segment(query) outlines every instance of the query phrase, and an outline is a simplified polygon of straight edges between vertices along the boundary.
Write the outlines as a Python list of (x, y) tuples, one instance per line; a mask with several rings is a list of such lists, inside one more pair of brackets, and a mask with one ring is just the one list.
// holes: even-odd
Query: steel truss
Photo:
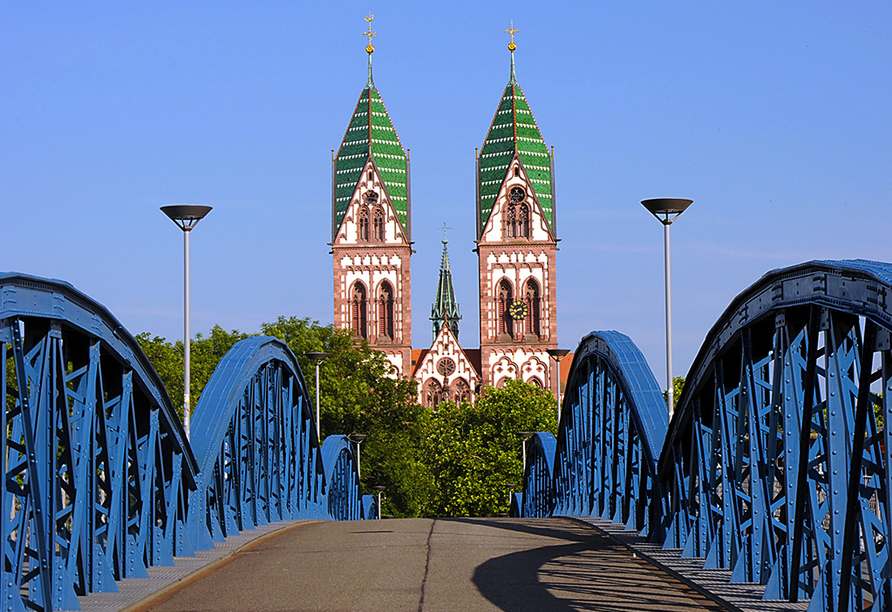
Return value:
[(892, 414), (887, 391), (892, 391), (892, 355), (890, 351), (892, 264), (857, 261), (818, 261), (770, 273), (735, 299), (711, 331), (690, 372), (659, 466), (667, 501), (668, 546), (683, 548), (684, 555), (705, 557), (705, 566), (733, 569), (733, 580), (766, 583), (766, 598), (811, 599), (809, 610), (886, 610), (890, 607), (889, 528), (889, 431), (882, 425)]
[(115, 580), (127, 577), (148, 577), (146, 566), (172, 563), (174, 543), (185, 535), (185, 495), (195, 484), (196, 467), (181, 426), (160, 381), (136, 342), (109, 312), (66, 283), (19, 275), (0, 275), (0, 378), (6, 403), (2, 426), (3, 481), (0, 490), (0, 541), (2, 545), (2, 607), (10, 611), (80, 608), (75, 594), (100, 591), (116, 591)]
[(575, 354), (562, 407), (557, 443), (550, 434), (537, 433), (528, 444), (522, 507), (523, 516), (574, 515), (598, 515), (640, 530), (646, 529), (653, 521), (652, 513), (659, 510), (659, 506), (648, 506), (648, 500), (654, 497), (656, 462), (668, 425), (665, 405), (656, 382), (641, 353), (627, 336), (613, 331), (591, 332), (582, 340)]
[[(691, 369), (667, 435), (664, 405), (651, 372), (629, 340), (629, 349), (620, 351), (611, 332), (591, 334), (580, 343), (567, 387), (550, 485), (527, 477), (522, 509), (539, 509), (547, 498), (553, 514), (595, 514), (646, 532), (650, 539), (702, 559), (706, 568), (730, 568), (733, 580), (766, 584), (765, 599), (810, 599), (810, 611), (885, 610), (892, 608), (892, 569), (887, 542), (892, 521), (889, 429), (884, 426), (892, 417), (892, 264), (856, 260), (812, 262), (771, 272), (736, 298), (711, 330)], [(525, 474), (539, 474), (542, 454), (530, 453)]]
[(148, 577), (147, 566), (172, 564), (175, 555), (188, 555), (240, 530), (288, 518), (361, 519), (375, 502), (361, 498), (352, 450), (338, 435), (331, 439), (331, 463), (326, 464), (315, 434), (306, 386), (294, 355), (274, 338), (251, 338), (237, 344), (221, 362), (202, 395), (194, 423), (195, 439), (191, 448), (163, 385), (135, 340), (105, 308), (66, 283), (17, 274), (1, 274), (0, 283), (0, 381), (6, 404), (3, 416), (0, 539), (2, 546), (0, 605), (4, 611), (79, 609), (77, 595), (118, 590), (114, 581), (128, 577)]

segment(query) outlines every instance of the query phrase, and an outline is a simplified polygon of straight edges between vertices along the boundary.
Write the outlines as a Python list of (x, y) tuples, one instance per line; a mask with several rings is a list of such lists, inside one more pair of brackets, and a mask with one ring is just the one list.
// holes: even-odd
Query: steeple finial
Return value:
[(372, 37), (378, 34), (372, 31), (371, 23), (375, 17), (371, 13), (369, 17), (364, 18), (368, 25), (368, 30), (363, 33), (363, 35), (368, 37), (368, 44), (366, 48), (368, 56), (368, 72), (367, 87), (373, 89), (374, 89), (374, 84), (372, 74), (372, 54), (374, 53), (375, 49), (372, 43)]
[(441, 227), (437, 229), (442, 229), (444, 233), (442, 241), (442, 242), (445, 246), (448, 242), (446, 235), (447, 230), (452, 229), (451, 227), (447, 226), (445, 220), (442, 227)]
[(514, 35), (520, 31), (514, 28), (512, 19), (510, 28), (504, 32), (509, 34), (511, 38), (508, 48), (511, 54), (510, 67), (510, 75), (509, 84), (513, 85), (517, 85), (515, 70), (514, 52), (517, 47), (514, 41)]

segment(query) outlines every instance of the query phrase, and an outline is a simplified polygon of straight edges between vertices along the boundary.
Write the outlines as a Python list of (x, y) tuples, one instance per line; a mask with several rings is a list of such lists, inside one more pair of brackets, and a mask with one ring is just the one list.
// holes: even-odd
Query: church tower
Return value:
[(546, 350), (557, 348), (555, 255), (557, 250), (556, 220), (553, 175), (553, 161), (524, 95), (516, 79), (514, 57), (514, 28), (511, 24), (509, 49), (511, 53), (510, 77), (477, 160), (477, 245), (479, 276), (481, 361), (480, 374), (484, 385), (500, 386), (508, 379), (520, 379), (550, 389), (555, 388), (559, 376)]
[(408, 375), (410, 371), (411, 349), (411, 298), (410, 283), (411, 229), (410, 164), (372, 77), (372, 40), (371, 17), (368, 21), (368, 76), (339, 149), (332, 159), (332, 240), (334, 295), (334, 324), (337, 329), (351, 329), (357, 340), (366, 340), (372, 348), (384, 352), (398, 375)]

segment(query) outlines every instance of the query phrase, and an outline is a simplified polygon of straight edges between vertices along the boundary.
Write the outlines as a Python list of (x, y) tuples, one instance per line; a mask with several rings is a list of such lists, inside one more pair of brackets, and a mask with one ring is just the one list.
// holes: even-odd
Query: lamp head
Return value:
[(348, 436), (350, 440), (358, 445), (359, 444), (367, 438), (367, 435), (363, 434), (352, 434)]
[(165, 214), (179, 227), (184, 231), (189, 231), (212, 210), (212, 206), (189, 204), (176, 204), (161, 207), (161, 211)]
[(324, 360), (329, 357), (329, 353), (323, 352), (308, 352), (304, 354), (309, 358), (315, 361), (320, 362)]
[(662, 223), (665, 225), (669, 225), (692, 204), (693, 200), (677, 198), (655, 198), (641, 201), (641, 204)]

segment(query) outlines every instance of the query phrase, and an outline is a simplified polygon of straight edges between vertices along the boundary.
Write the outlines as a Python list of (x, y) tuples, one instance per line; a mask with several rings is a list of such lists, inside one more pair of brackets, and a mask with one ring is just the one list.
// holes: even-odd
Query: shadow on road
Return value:
[(720, 611), (724, 609), (640, 558), (633, 557), (626, 548), (615, 544), (589, 526), (571, 520), (539, 519), (523, 520), (475, 519), (445, 519), (563, 540), (567, 543), (521, 551), (490, 559), (476, 568), (472, 582), (485, 598), (503, 611), (550, 610), (561, 612), (576, 610), (593, 610), (613, 612), (637, 612), (645, 610), (658, 610), (668, 612), (686, 612), (692, 610)]

